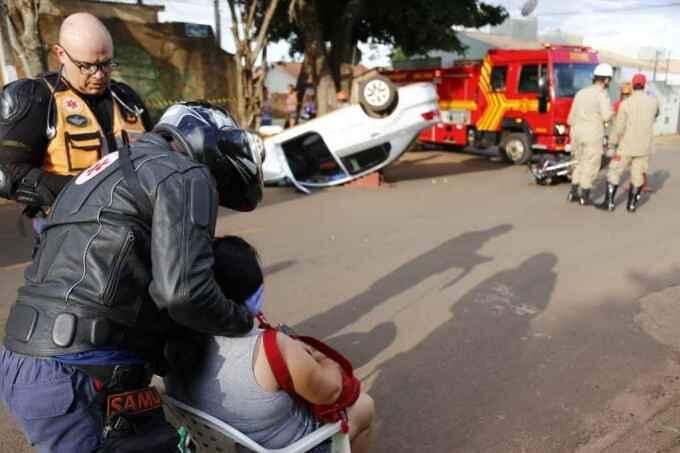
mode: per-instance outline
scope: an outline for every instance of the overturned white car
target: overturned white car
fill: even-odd
[[[359,87],[359,105],[353,105],[339,109],[317,119],[291,128],[264,140],[266,155],[263,168],[265,183],[275,183],[287,180],[304,192],[310,192],[307,188],[332,186],[345,183],[383,168],[398,159],[416,139],[420,131],[434,124],[439,120],[437,95],[435,87],[429,83],[416,83],[396,89],[387,79],[378,76],[368,80]]]

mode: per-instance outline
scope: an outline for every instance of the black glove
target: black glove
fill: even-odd
[[[15,197],[16,201],[25,205],[33,207],[51,206],[55,198],[51,191],[40,181],[43,172],[38,168],[34,168],[29,171],[20,182],[15,193]]]

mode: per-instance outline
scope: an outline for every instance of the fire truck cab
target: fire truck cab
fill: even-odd
[[[513,163],[522,164],[529,162],[534,154],[552,153],[557,161],[568,151],[569,130],[567,120],[573,99],[578,90],[591,84],[593,71],[598,62],[597,53],[588,47],[546,45],[540,49],[490,49],[483,61],[463,61],[446,68],[387,71],[383,73],[398,85],[428,80],[436,83],[439,97],[440,122],[420,134],[419,141],[423,143],[454,145],[486,154],[495,147],[502,157]]]

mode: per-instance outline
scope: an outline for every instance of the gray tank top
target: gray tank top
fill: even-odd
[[[260,387],[256,381],[253,368],[254,364],[254,355],[262,330],[255,328],[245,336],[236,338],[216,337],[209,342],[206,359],[201,370],[193,374],[191,382],[182,383],[189,403],[201,410],[226,422],[266,448],[282,448],[301,438],[318,428],[319,424],[306,406],[298,403],[284,391],[269,392]],[[170,385],[167,392],[173,393]]]

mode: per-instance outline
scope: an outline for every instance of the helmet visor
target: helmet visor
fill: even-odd
[[[249,134],[242,129],[226,128],[219,131],[217,143],[219,160],[214,165],[218,170],[216,176],[220,194],[220,205],[241,211],[252,211],[262,199],[263,183],[262,162],[260,152],[251,146]]]

